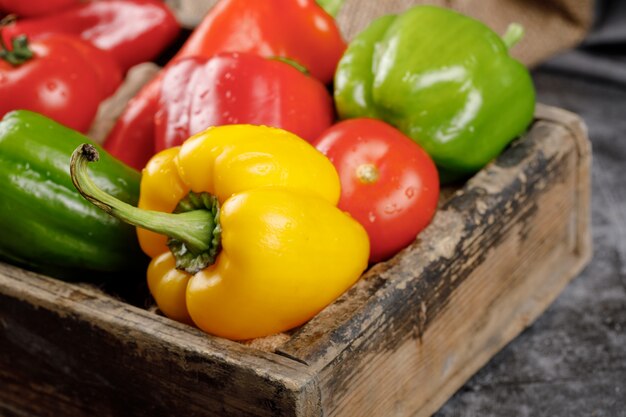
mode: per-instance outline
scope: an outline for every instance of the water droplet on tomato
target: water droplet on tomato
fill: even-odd
[[[406,189],[405,192],[406,197],[410,199],[414,197],[415,193],[415,189],[412,187],[410,187]]]
[[[57,83],[53,81],[51,81],[47,83],[46,86],[47,89],[52,92],[56,90],[58,87]]]
[[[369,212],[368,214],[368,218],[369,222],[373,223],[374,222],[376,221],[376,216],[374,212]]]

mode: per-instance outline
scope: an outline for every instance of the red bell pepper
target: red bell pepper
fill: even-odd
[[[70,6],[78,4],[81,0],[0,0],[0,13],[14,14],[21,17],[28,17],[39,16],[59,11]]]
[[[326,84],[332,80],[337,64],[345,49],[346,45],[333,18],[313,0],[265,0],[261,1],[237,0],[220,0],[196,29],[177,54],[174,59],[196,55],[208,57],[219,52],[248,52],[267,57],[284,57],[295,61],[306,68],[314,77]]]
[[[24,36],[14,38],[11,50],[0,40],[0,117],[12,110],[25,109],[41,113],[71,128],[85,132],[93,121],[100,102],[115,90],[122,80],[122,74],[117,64],[109,54],[73,36],[57,34],[51,34],[39,38],[29,44]]]
[[[250,54],[240,53],[222,53],[209,58],[191,57],[179,61],[165,70],[162,78],[158,112],[155,117],[156,131],[156,151],[180,145],[190,136],[200,132],[211,126],[243,123],[276,127],[290,131],[307,140],[312,141],[331,125],[334,115],[332,98],[323,84],[287,63]]]
[[[124,72],[134,65],[154,59],[161,52],[175,39],[179,32],[179,26],[173,14],[163,2],[158,0],[108,0],[81,3],[54,14],[34,18],[20,19],[4,28],[3,33],[6,42],[16,35],[26,34],[31,40],[45,33],[62,33],[76,35],[102,49],[111,52]]]
[[[334,19],[312,0],[265,0],[261,1],[239,0],[221,0],[206,16],[169,64],[190,56],[209,57],[220,52],[238,52],[253,53],[268,57],[283,57],[291,59],[308,69],[312,75],[324,83],[331,81],[338,61],[346,46]],[[152,120],[156,111],[159,87],[154,85],[160,82],[161,77],[157,76],[131,100],[104,143],[104,147],[112,154],[133,167],[141,169],[153,154],[154,127]]]

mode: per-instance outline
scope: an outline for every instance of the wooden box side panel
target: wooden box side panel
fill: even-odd
[[[479,174],[441,210],[434,222],[421,237],[420,242],[392,261],[373,269],[350,295],[322,313],[282,348],[283,354],[297,358],[319,370],[324,415],[430,415],[485,362],[539,315],[589,259],[589,155],[584,136],[568,124],[538,121],[527,136],[512,147],[493,165]]]
[[[211,337],[193,328],[133,307],[88,288],[81,288],[0,264],[0,414],[9,413],[38,416],[168,416],[173,415],[214,416],[278,416],[313,415],[320,409],[318,388],[306,366],[278,355],[263,352],[232,342]]]

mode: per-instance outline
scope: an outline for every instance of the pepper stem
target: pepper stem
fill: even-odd
[[[506,32],[502,37],[502,39],[507,48],[510,49],[514,46],[521,40],[524,35],[524,30],[523,26],[517,23],[511,23],[507,28]]]
[[[28,46],[28,40],[26,35],[20,35],[12,38],[12,49],[8,48],[0,31],[0,59],[2,59],[14,66],[20,66],[35,56]]]
[[[219,211],[216,198],[206,193],[200,195],[191,193],[194,197],[189,203],[189,199],[183,200],[177,209],[183,212],[177,213],[167,213],[140,209],[117,199],[99,188],[88,175],[88,163],[98,161],[99,155],[95,147],[89,144],[83,144],[73,152],[70,162],[70,170],[72,181],[79,193],[94,205],[111,215],[125,222],[169,237],[168,245],[176,259],[176,267],[193,274],[214,263],[219,249],[220,240]],[[197,209],[196,199],[205,205],[210,205],[211,209]]]

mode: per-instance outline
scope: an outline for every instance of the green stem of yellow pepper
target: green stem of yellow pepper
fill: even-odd
[[[185,199],[179,203],[175,213],[166,213],[140,209],[116,199],[99,188],[89,176],[87,168],[89,162],[96,162],[99,158],[98,152],[92,145],[84,144],[76,149],[71,156],[70,167],[72,181],[77,190],[89,201],[112,216],[135,226],[168,236],[168,246],[176,258],[176,267],[193,274],[214,263],[218,254],[220,245],[221,228],[219,222],[219,204],[215,197],[207,193],[198,194],[192,193]]]

